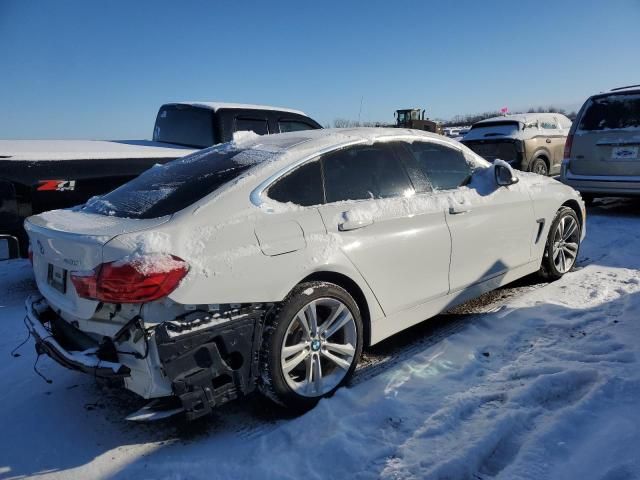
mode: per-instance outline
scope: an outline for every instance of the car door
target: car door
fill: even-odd
[[[450,145],[428,142],[413,142],[410,147],[418,166],[429,180],[445,205],[445,217],[451,233],[452,249],[449,279],[452,293],[497,276],[531,261],[531,248],[536,230],[532,201],[524,185],[517,184],[506,187],[497,187],[493,175],[493,166],[487,167],[469,153]]]
[[[366,280],[387,315],[407,309],[448,293],[449,287],[448,276],[451,242],[442,207],[417,193],[402,161],[388,142],[353,146],[322,156],[322,163],[326,202],[319,209],[328,232],[336,238],[337,244]]]

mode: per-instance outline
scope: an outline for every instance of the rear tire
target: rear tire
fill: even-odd
[[[550,228],[539,273],[540,276],[549,280],[555,280],[560,278],[565,274],[571,271],[574,267],[578,257],[581,239],[581,224],[574,210],[568,207],[561,207],[556,214]]]
[[[543,158],[539,157],[534,159],[531,163],[529,168],[530,172],[536,173],[540,175],[547,176],[549,175],[549,168],[546,162]]]
[[[296,286],[266,323],[261,352],[261,382],[259,387],[263,394],[275,402],[296,411],[305,411],[315,406],[320,399],[331,395],[351,378],[362,351],[363,341],[363,325],[357,304],[348,292],[339,286],[328,282],[308,282]]]

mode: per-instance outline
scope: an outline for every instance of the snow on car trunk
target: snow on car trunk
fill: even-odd
[[[79,318],[89,319],[94,312],[98,301],[79,297],[70,278],[71,272],[90,272],[103,262],[103,247],[116,236],[155,227],[167,221],[168,217],[141,220],[118,218],[72,210],[54,210],[30,217],[25,222],[25,227],[30,239],[35,277],[40,291],[53,306]]]

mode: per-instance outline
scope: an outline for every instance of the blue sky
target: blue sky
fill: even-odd
[[[272,104],[302,109],[325,125],[337,117],[356,119],[363,98],[361,120],[392,121],[395,108],[418,106],[426,108],[430,117],[449,118],[456,114],[475,113],[509,106],[512,110],[551,104],[574,109],[591,93],[626,84],[640,83],[640,0],[582,1],[428,1],[402,2],[362,1],[271,2],[213,1],[40,1],[0,0],[0,138],[149,138],[159,104],[179,100],[213,100]]]

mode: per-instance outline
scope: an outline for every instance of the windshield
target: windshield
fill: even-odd
[[[259,163],[272,157],[275,153],[250,149],[246,150],[238,149],[228,143],[198,152],[162,165],[157,164],[134,179],[103,196],[91,198],[82,209],[88,212],[125,218],[148,219],[172,214],[192,204],[238,177],[243,173]]]
[[[504,121],[498,122],[492,122],[482,123],[474,125],[468,133],[475,138],[493,137],[500,136],[510,136],[516,134],[520,128],[520,124],[515,121]]]
[[[617,94],[593,99],[582,116],[579,129],[585,131],[589,131],[615,129],[636,128],[640,127],[640,94]]]
[[[213,130],[213,112],[207,109],[193,107],[186,105],[168,105],[162,107],[158,114],[154,130],[153,137],[154,141],[169,143],[199,148],[209,147],[216,143]]]

